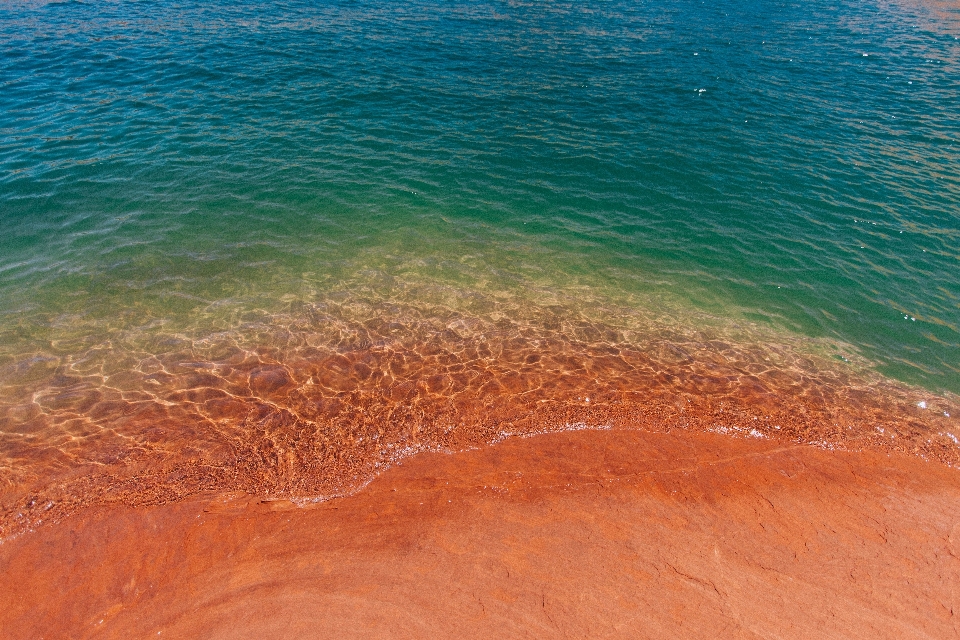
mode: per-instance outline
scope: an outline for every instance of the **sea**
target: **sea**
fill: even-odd
[[[239,2],[98,0],[0,3],[0,537],[14,535],[91,505],[164,503],[205,492],[232,491],[310,502],[357,490],[383,469],[419,452],[485,446],[508,437],[579,428],[691,429],[845,449],[872,447],[960,464],[960,4],[939,0],[334,1]]]

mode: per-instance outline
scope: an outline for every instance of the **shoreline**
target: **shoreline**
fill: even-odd
[[[960,407],[952,396],[939,396],[879,377],[859,376],[847,366],[776,344],[737,344],[709,335],[651,337],[633,342],[613,327],[588,323],[569,325],[561,316],[528,326],[443,316],[406,327],[381,319],[335,324],[325,317],[317,322],[331,335],[313,335],[306,326],[287,333],[285,348],[269,343],[252,350],[241,349],[229,339],[126,364],[109,378],[70,376],[67,368],[7,394],[24,402],[0,407],[5,469],[0,494],[0,541],[87,508],[112,504],[143,506],[182,501],[202,493],[240,491],[260,496],[304,501],[351,493],[400,460],[423,451],[455,451],[486,446],[508,437],[562,431],[577,425],[654,431],[715,432],[841,449],[895,451],[960,467],[956,422]]]
[[[960,581],[960,471],[900,454],[844,452],[708,433],[583,430],[509,439],[491,446],[453,454],[423,453],[387,470],[358,493],[305,508],[237,493],[206,496],[160,506],[93,508],[0,546],[1,627],[15,631],[11,638],[68,635],[72,637],[333,637],[457,635],[468,637],[547,635],[630,637],[675,633],[726,637],[840,635],[847,637],[952,637],[960,630],[952,610]]]

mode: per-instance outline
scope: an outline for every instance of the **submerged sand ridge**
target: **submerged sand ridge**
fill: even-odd
[[[960,414],[948,399],[905,387],[784,343],[735,342],[717,330],[684,331],[651,324],[644,333],[548,306],[505,315],[493,306],[480,316],[435,306],[427,310],[390,303],[369,304],[358,313],[356,300],[300,308],[292,314],[197,338],[158,336],[140,345],[143,351],[100,345],[81,354],[47,360],[35,357],[5,369],[0,414],[3,450],[0,532],[5,538],[86,507],[107,504],[149,505],[181,500],[203,491],[241,491],[265,497],[313,500],[351,492],[393,463],[419,451],[453,451],[488,444],[510,436],[588,427],[705,431],[829,447],[906,452],[951,464],[960,462],[955,416]]]
[[[510,439],[493,446],[455,454],[425,453],[387,471],[359,493],[306,508],[229,493],[155,507],[101,506],[0,546],[0,625],[7,637],[166,638],[527,637],[949,638],[960,635],[956,614],[960,592],[960,476],[956,470],[900,454],[852,453],[705,433],[606,430],[569,432]]]

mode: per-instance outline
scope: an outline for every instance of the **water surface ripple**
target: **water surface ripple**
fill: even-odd
[[[944,458],[954,419],[947,415],[960,387],[960,12],[950,2],[857,2],[390,2],[371,1],[310,3],[100,2],[11,2],[0,7],[0,420],[4,507],[10,516],[47,494],[81,502],[76,484],[96,467],[109,476],[131,455],[127,476],[150,475],[153,487],[177,485],[156,474],[186,461],[212,471],[211,485],[308,493],[334,488],[331,446],[357,452],[370,419],[344,417],[350,401],[373,403],[378,419],[432,397],[446,411],[481,412],[506,389],[518,394],[474,440],[495,438],[540,401],[579,404],[595,384],[619,407],[636,388],[717,402],[730,397],[746,404],[786,389],[796,406],[819,402],[824,414],[793,435],[828,442],[828,424],[849,401],[863,433],[880,434],[880,407],[924,405],[910,430],[911,447]],[[290,454],[306,475],[266,482],[225,480],[264,436],[264,413],[291,416],[314,453]],[[305,413],[292,407],[338,353],[354,367]],[[448,440],[427,410],[404,417],[390,436],[399,448],[423,428],[432,433],[416,446],[439,446]],[[425,369],[408,369],[410,360],[441,352]],[[587,415],[556,408],[551,424]],[[357,468],[393,458],[373,449]],[[214,396],[241,400],[213,411]],[[294,451],[291,426],[277,442]],[[874,400],[852,400],[857,388]]]

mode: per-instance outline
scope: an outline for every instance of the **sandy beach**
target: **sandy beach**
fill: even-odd
[[[164,0],[149,3],[17,2],[0,11],[0,639],[571,638],[960,639],[960,117],[960,2],[953,0],[772,3],[339,1],[276,3]]]
[[[960,564],[960,472],[901,454],[840,452],[773,441],[700,433],[587,430],[510,439],[492,446],[455,454],[425,453],[387,471],[357,494],[302,509],[284,501],[265,502],[245,494],[223,494],[155,507],[109,507],[90,510],[0,546],[0,625],[8,638],[173,638],[515,637],[944,638],[956,636]]]

